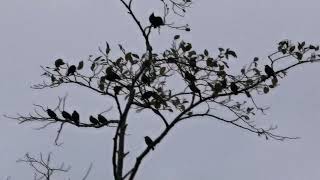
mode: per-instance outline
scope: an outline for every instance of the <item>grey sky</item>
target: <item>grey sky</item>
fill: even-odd
[[[181,124],[146,158],[137,179],[170,180],[192,180],[196,179],[207,180],[215,179],[224,180],[238,179],[259,180],[299,180],[304,179],[315,180],[320,178],[320,146],[319,142],[320,106],[319,64],[315,63],[294,69],[285,79],[280,81],[280,86],[267,95],[257,97],[259,104],[271,107],[266,116],[257,116],[257,121],[268,124],[276,124],[280,127],[276,132],[283,135],[299,136],[303,139],[283,142],[266,141],[242,130],[212,120],[190,121]],[[63,58],[71,62],[87,59],[88,55],[97,53],[98,46],[103,46],[106,40],[115,48],[119,42],[126,48],[141,52],[143,44],[139,31],[118,0],[26,0],[0,0],[0,44],[1,61],[0,79],[1,85],[0,102],[0,114],[28,113],[32,111],[34,103],[54,106],[58,96],[63,96],[68,92],[70,109],[76,108],[85,115],[100,112],[109,107],[107,101],[85,90],[77,88],[64,88],[40,90],[30,90],[29,86],[42,81],[40,65],[48,65],[58,58]],[[206,48],[213,54],[217,52],[217,47],[229,47],[237,51],[239,57],[231,66],[237,71],[254,57],[259,56],[264,63],[268,63],[266,57],[276,49],[276,43],[283,39],[320,43],[319,7],[320,2],[316,0],[235,0],[213,1],[196,0],[188,15],[180,22],[190,24],[192,31],[188,34],[163,28],[160,37],[156,32],[152,37],[152,41],[159,52],[170,46],[173,35],[182,33],[184,40],[193,42],[193,47],[201,51]],[[111,162],[112,129],[91,130],[69,127],[64,132],[62,138],[64,143],[63,147],[54,147],[53,142],[57,127],[53,127],[40,131],[31,130],[37,125],[20,126],[15,122],[1,117],[0,138],[0,180],[9,175],[14,179],[32,179],[32,171],[25,165],[14,163],[18,158],[23,156],[26,151],[35,154],[42,152],[54,152],[55,161],[73,165],[68,177],[75,179],[82,177],[90,162],[94,162],[94,169],[89,179],[108,179],[112,177]],[[129,137],[132,141],[128,146],[136,151],[143,150],[143,134],[154,136],[159,132],[157,121],[145,121],[151,117],[134,118],[133,130],[140,130],[144,133],[133,134]],[[159,0],[146,0],[133,3],[138,15],[146,23],[150,12],[161,13]],[[87,100],[78,98],[87,93]],[[171,19],[179,23],[179,19]]]

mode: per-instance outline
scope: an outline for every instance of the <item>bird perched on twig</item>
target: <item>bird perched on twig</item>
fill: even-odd
[[[235,82],[231,82],[230,87],[231,91],[236,95],[238,94],[238,90],[239,88],[236,84]]]
[[[108,124],[109,123],[107,119],[102,115],[100,114],[98,114],[98,119],[100,123],[104,124]]]
[[[145,140],[145,142],[149,148],[150,146],[153,151],[154,149],[153,140],[148,136],[145,136],[144,138]]]
[[[62,116],[67,120],[71,120],[72,119],[71,115],[67,112],[66,111],[62,111]]]
[[[66,75],[66,76],[73,75],[74,75],[74,74],[76,71],[76,66],[75,65],[71,65],[68,69]]]
[[[47,113],[50,118],[57,119],[57,116],[55,112],[50,109],[47,109]]]
[[[156,28],[160,28],[160,26],[164,25],[164,23],[163,19],[159,16],[154,16],[154,13],[153,13],[149,16],[149,20],[150,22],[152,27]]]
[[[96,118],[91,115],[89,118],[90,122],[95,125],[99,124],[99,122]]]
[[[274,76],[272,77],[276,78],[274,70],[268,65],[265,65],[265,66],[264,70],[268,77]]]
[[[72,116],[71,114],[71,119],[75,124],[76,125],[78,126],[80,122],[79,117],[80,119],[78,112],[77,111],[73,111]]]

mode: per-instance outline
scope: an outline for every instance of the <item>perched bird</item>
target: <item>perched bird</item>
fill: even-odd
[[[196,86],[194,82],[191,82],[189,85],[190,90],[195,93],[198,93],[200,98],[201,99],[202,99],[201,92],[197,86]]]
[[[185,72],[184,76],[185,74],[185,79],[186,79],[192,82],[196,81],[196,77],[190,73],[189,72]]]
[[[99,124],[99,122],[95,117],[91,116],[90,115],[89,119],[91,123],[95,125]]]
[[[71,120],[72,119],[71,115],[67,112],[66,111],[62,111],[62,116],[67,120]]]
[[[238,91],[239,87],[237,86],[235,82],[231,82],[230,87],[232,92],[236,95],[238,94]]]
[[[146,92],[142,94],[141,99],[146,100],[144,99],[148,99],[155,95],[155,92],[151,91],[146,91]]]
[[[265,65],[265,66],[264,70],[268,77],[274,76],[272,77],[276,78],[274,70],[268,65]]]
[[[57,69],[58,68],[63,65],[65,64],[62,59],[58,59],[55,61],[55,65]]]
[[[110,81],[120,80],[121,79],[120,76],[115,73],[112,69],[112,67],[108,67],[106,70],[106,74],[105,78]]]
[[[146,136],[144,138],[145,140],[145,142],[149,148],[150,146],[152,150],[154,150],[153,141],[150,137]]]
[[[55,112],[50,109],[47,109],[47,113],[50,118],[57,119],[57,116]]]
[[[152,27],[157,28],[158,28],[162,25],[164,25],[164,23],[161,17],[159,16],[154,16],[154,13],[153,13],[149,16],[149,20],[150,22]]]
[[[79,120],[79,115],[77,111],[73,111],[71,118],[72,121],[77,125],[79,125],[80,121],[79,122],[80,118]]]
[[[76,66],[75,65],[71,65],[68,69],[66,75],[66,76],[73,75],[74,75],[74,74],[76,70]]]
[[[108,124],[109,123],[107,119],[103,116],[100,114],[98,114],[98,119],[100,123],[104,124]]]

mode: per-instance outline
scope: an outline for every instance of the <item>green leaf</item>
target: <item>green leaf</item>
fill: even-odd
[[[269,91],[269,88],[268,87],[264,87],[263,91],[266,95]]]
[[[192,45],[190,43],[186,43],[188,44],[185,46],[185,51],[188,51],[192,49]]]
[[[160,75],[164,75],[166,70],[166,67],[161,67],[160,70]]]
[[[125,56],[125,60],[132,62],[131,61],[133,60],[132,55],[131,53],[127,53]]]

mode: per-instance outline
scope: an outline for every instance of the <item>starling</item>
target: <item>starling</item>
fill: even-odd
[[[149,148],[150,146],[152,150],[154,150],[153,141],[150,137],[146,136],[144,138],[145,140],[145,142]]]
[[[78,125],[79,125],[80,121],[79,120],[79,115],[77,111],[73,111],[71,118],[72,122],[73,120],[75,124]]]
[[[275,73],[273,69],[268,65],[265,65],[265,66],[264,70],[268,77],[269,77],[273,76],[275,79]]]
[[[120,80],[122,78],[118,77],[120,76],[118,75],[114,72],[113,71],[111,67],[108,67],[106,70],[106,74],[105,78],[110,81]]]
[[[164,25],[164,23],[161,17],[159,16],[154,16],[154,13],[153,13],[149,16],[149,20],[150,22],[152,27],[157,28],[158,28],[162,25]]]
[[[99,113],[98,118],[99,122],[103,124],[108,124],[108,120],[103,116],[100,114]]]
[[[200,99],[202,99],[201,92],[197,86],[196,86],[194,82],[193,82],[189,84],[189,87],[192,92],[200,94],[199,95]]]
[[[56,69],[57,68],[61,67],[60,66],[65,64],[62,59],[57,59],[55,62]]]
[[[235,84],[237,83],[231,82],[230,87],[232,92],[236,95],[238,94],[238,89],[239,89],[237,85]]]
[[[90,117],[89,119],[91,123],[95,125],[99,124],[99,122],[95,117],[91,116]]]
[[[196,81],[196,80],[195,76],[188,72],[185,72],[185,79],[186,79],[192,82]]]
[[[71,120],[72,119],[71,115],[67,112],[66,111],[62,111],[62,116],[67,120]]]
[[[47,109],[47,114],[48,114],[50,118],[57,119],[57,114],[56,116],[55,112],[50,109]]]
[[[76,66],[75,65],[71,65],[68,69],[66,75],[66,76],[73,75],[74,75],[74,74],[76,70]]]

